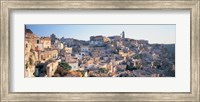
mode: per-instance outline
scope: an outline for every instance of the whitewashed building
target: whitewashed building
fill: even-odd
[[[89,46],[81,46],[81,50],[80,54],[83,55],[88,55],[89,53]]]

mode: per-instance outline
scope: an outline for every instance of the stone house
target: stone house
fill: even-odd
[[[55,40],[52,46],[52,48],[60,50],[64,48],[63,42],[62,44],[61,41],[57,40]]]
[[[81,50],[80,54],[83,55],[88,55],[89,53],[89,46],[85,46],[83,45],[81,46]]]
[[[38,39],[37,42],[38,43],[42,43],[40,44],[42,44],[44,49],[49,48],[51,48],[51,39],[48,37],[41,37],[40,40],[40,42],[39,41]]]
[[[58,65],[58,60],[54,60],[56,61],[52,61],[47,65],[46,70],[47,77],[52,77],[57,69]]]
[[[70,54],[72,54],[72,47],[66,47],[66,45],[64,49],[65,53]]]
[[[78,59],[74,60],[67,63],[71,66],[72,69],[70,70],[78,70],[79,66],[78,68],[78,60],[76,60]]]
[[[39,51],[38,53],[39,57],[39,61],[44,62],[45,62],[51,59],[57,59],[58,57],[58,51],[56,50],[47,50],[43,51]]]
[[[99,46],[103,45],[108,42],[110,41],[110,39],[106,37],[99,35],[101,36],[91,36],[90,39],[90,44],[93,45],[99,45]]]

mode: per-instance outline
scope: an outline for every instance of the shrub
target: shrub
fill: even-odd
[[[59,66],[65,69],[66,70],[71,70],[71,66],[67,63],[65,62],[61,62],[60,61]]]
[[[102,73],[107,73],[109,71],[107,69],[103,68],[99,68],[99,71]]]
[[[32,58],[29,58],[29,62],[31,66],[33,63],[33,62]]]
[[[127,65],[126,68],[126,70],[128,70],[132,71],[138,69],[132,66]]]
[[[137,56],[136,54],[134,58],[137,59],[141,59],[142,58],[142,54],[137,54]]]

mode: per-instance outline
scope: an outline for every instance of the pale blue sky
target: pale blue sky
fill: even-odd
[[[27,27],[28,28],[32,30],[34,34],[36,34],[39,36],[49,36],[53,33],[59,38],[63,37],[68,38],[73,38],[81,40],[89,40],[90,36],[101,35],[106,36],[121,35],[119,34],[123,31],[125,32],[125,36],[126,38],[130,38],[138,40],[142,39],[147,40],[151,43],[170,44],[175,43],[176,27],[176,25],[174,24],[168,25],[170,24],[164,25],[157,25],[159,24],[153,25],[120,25],[108,25],[100,24],[102,25],[96,24],[72,24],[60,25],[50,24],[46,25],[36,24],[28,24]]]

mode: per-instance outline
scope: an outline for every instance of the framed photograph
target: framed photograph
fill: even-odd
[[[106,1],[100,0],[86,0],[82,1],[76,0],[49,0],[45,1],[31,0],[24,1],[20,0],[12,1],[8,1],[1,0],[1,57],[0,77],[1,83],[1,101],[82,101],[162,101],[192,101],[196,102],[200,101],[200,94],[199,65],[200,59],[199,52],[199,0],[194,1],[174,0],[176,1],[151,0],[137,1],[127,0],[123,1],[115,0]]]

